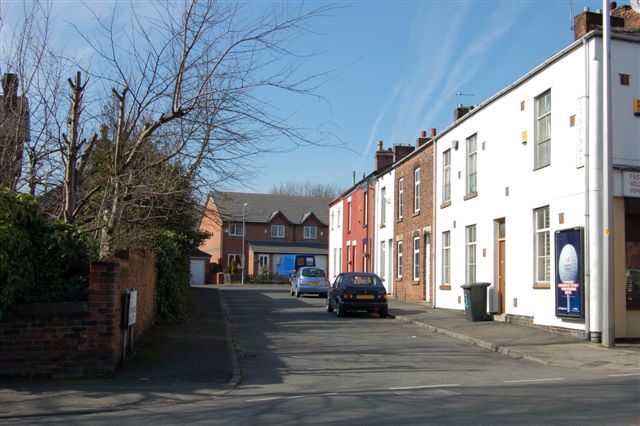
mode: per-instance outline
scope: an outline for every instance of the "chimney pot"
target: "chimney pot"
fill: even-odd
[[[435,128],[431,128],[431,136],[432,138],[436,136],[437,132]]]
[[[383,149],[383,141],[381,140],[380,139],[377,143],[377,149],[378,151],[382,151]]]
[[[421,137],[424,138],[425,138],[427,134],[426,130],[423,130],[421,133]]]

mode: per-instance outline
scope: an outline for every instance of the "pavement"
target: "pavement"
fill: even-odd
[[[241,372],[234,346],[225,305],[217,288],[192,287],[194,311],[190,320],[184,324],[172,326],[153,326],[135,346],[135,355],[111,377],[105,378],[57,380],[0,380],[0,423],[21,418],[42,418],[52,415],[86,414],[160,405],[189,403],[221,396],[229,392],[241,382]],[[390,318],[457,339],[476,346],[512,357],[549,365],[589,369],[597,368],[612,374],[640,374],[640,344],[627,344],[609,348],[573,337],[555,334],[531,327],[494,321],[471,322],[466,320],[465,312],[431,308],[425,305],[408,303],[392,300],[390,304]]]

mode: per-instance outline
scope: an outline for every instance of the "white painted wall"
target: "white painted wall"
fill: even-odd
[[[376,179],[375,194],[374,236],[374,248],[375,252],[374,261],[374,272],[380,276],[388,293],[393,292],[393,265],[395,264],[394,235],[395,213],[395,170],[392,170]],[[385,273],[382,275],[382,269],[381,242],[385,241]],[[383,201],[385,203],[386,211],[385,215],[386,219],[385,224],[381,223],[381,214]],[[382,188],[385,188],[385,200],[381,198]]]
[[[461,285],[465,282],[465,226],[475,224],[477,232],[477,282],[497,283],[497,241],[495,219],[506,218],[506,314],[533,316],[534,323],[576,329],[585,329],[584,322],[567,321],[555,316],[554,258],[553,237],[555,231],[575,227],[587,227],[585,216],[585,171],[590,167],[582,167],[579,140],[580,130],[589,134],[592,146],[597,146],[598,128],[595,116],[599,113],[596,81],[598,75],[591,75],[590,124],[588,130],[576,119],[576,126],[570,127],[570,117],[577,114],[579,100],[585,96],[585,54],[583,46],[577,46],[574,50],[496,99],[481,106],[457,125],[446,129],[438,138],[436,149],[436,215],[437,233],[433,236],[437,252],[435,273],[437,294],[436,303],[441,308],[464,309]],[[614,164],[640,166],[640,120],[632,115],[631,98],[639,96],[640,66],[640,45],[613,40],[612,45],[613,64],[612,69],[613,83]],[[549,289],[534,289],[534,234],[533,209],[548,205],[550,213],[551,259],[551,279]],[[535,98],[551,88],[552,116],[551,165],[534,171],[535,127]],[[477,146],[478,196],[465,201],[466,138],[477,133]],[[442,209],[442,157],[445,150],[451,147],[453,139],[459,142],[458,150],[451,150],[451,205]],[[442,290],[442,232],[451,230],[451,290]],[[598,56],[600,40],[588,41],[590,66],[595,69],[601,65]],[[618,79],[619,71],[631,74],[632,87],[620,87]],[[521,142],[523,130],[527,132],[527,144]],[[526,106],[521,112],[522,100]]]
[[[343,228],[342,228],[344,209],[342,199],[331,206],[330,205],[329,244],[329,249],[327,271],[327,276],[331,282],[341,272],[341,257],[343,241]]]

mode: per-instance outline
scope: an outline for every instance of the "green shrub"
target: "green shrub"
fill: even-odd
[[[48,220],[43,214],[38,202],[28,195],[16,193],[0,185],[0,318],[4,317],[17,303],[74,301],[86,300],[88,292],[88,282],[91,257],[94,252],[91,240],[80,228],[56,221]]]
[[[174,231],[161,231],[154,239],[154,249],[156,260],[157,283],[156,296],[156,305],[155,322],[169,324],[183,322],[188,318],[191,312],[190,271],[189,258],[191,250],[199,245],[203,237],[200,233],[191,235]]]

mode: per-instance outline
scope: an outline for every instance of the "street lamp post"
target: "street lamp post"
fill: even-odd
[[[242,214],[242,225],[243,223],[242,232],[242,266],[241,285],[244,285],[245,271],[245,236],[246,232],[245,227],[245,208],[247,207],[247,203],[243,203]]]

